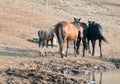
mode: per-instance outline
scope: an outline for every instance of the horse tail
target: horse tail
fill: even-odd
[[[108,43],[107,39],[101,34],[101,38],[104,42]]]
[[[41,44],[40,45],[41,41],[41,35],[42,33],[39,29],[38,33],[39,41],[39,48]]]
[[[95,25],[97,29],[98,27],[99,31],[98,34],[99,32],[100,37],[104,42],[109,43],[105,37],[103,36],[102,31],[102,26],[100,24],[96,23]]]
[[[62,44],[63,43],[63,39],[61,30],[62,26],[59,22],[55,27],[55,32],[59,43]]]

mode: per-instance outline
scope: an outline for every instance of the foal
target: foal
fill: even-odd
[[[94,56],[95,48],[95,43],[98,38],[99,41],[100,55],[101,59],[102,57],[102,52],[101,45],[102,39],[103,41],[108,43],[108,42],[104,36],[102,34],[102,26],[100,24],[96,23],[93,21],[88,21],[89,25],[88,30],[88,38],[87,36],[88,40],[88,45],[89,53],[91,53],[89,44],[89,40],[91,40],[92,46],[92,56]]]
[[[43,56],[47,56],[46,55],[47,52],[44,52],[44,46],[46,45],[47,48],[48,46],[48,42],[51,41],[51,48],[53,48],[53,43],[54,33],[54,29],[41,29],[38,31],[39,43],[39,47],[42,47],[41,54],[39,55]],[[54,56],[53,50],[52,53]]]

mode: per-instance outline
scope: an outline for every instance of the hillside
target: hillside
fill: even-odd
[[[56,61],[59,65],[61,64],[57,61],[59,60],[61,61],[60,57],[57,53],[55,59],[53,57],[44,58],[41,59],[38,55],[38,52],[39,48],[37,43],[33,43],[27,40],[34,37],[37,37],[37,33],[38,29],[45,28],[49,28],[55,25],[57,22],[62,21],[73,21],[74,16],[75,17],[82,18],[81,22],[88,22],[88,20],[93,20],[102,25],[103,29],[103,34],[107,39],[109,41],[109,45],[103,42],[102,44],[103,54],[104,58],[111,59],[120,59],[120,7],[120,0],[0,0],[0,62],[2,65],[0,69],[0,71],[9,71],[8,68],[10,68],[14,69],[19,72],[21,69],[22,64],[24,68],[27,68],[26,72],[27,74],[27,70],[29,70],[32,65],[29,65],[30,62],[33,62],[33,68],[38,69],[37,64],[36,62],[41,61],[46,62],[46,59],[49,61],[47,62]],[[107,64],[105,61],[105,63],[100,61],[97,63],[98,59],[93,59],[91,58],[89,59],[90,55],[88,53],[86,57],[86,59],[82,58],[80,54],[80,58],[79,60],[75,59],[69,59],[69,57],[63,60],[71,61],[69,62],[71,63],[76,60],[79,62],[81,58],[83,60],[82,64],[83,63],[84,65],[88,58],[89,60],[90,60],[88,64],[92,62],[94,62],[91,64],[97,64],[90,67],[92,67],[92,68],[97,66],[99,67],[103,67],[102,64]],[[99,47],[97,42],[96,47],[95,57],[99,58]],[[2,72],[1,73],[0,77],[4,76],[3,79],[9,78],[9,76],[4,75]],[[55,52],[58,52],[58,48],[57,46],[54,48]],[[70,54],[70,57],[74,58],[75,57],[72,57],[73,50]],[[42,68],[46,69],[44,65],[38,67],[44,67]],[[51,67],[47,66],[49,70],[50,68]],[[62,60],[62,62],[64,67],[64,63]],[[41,71],[38,73],[42,73]],[[17,74],[12,73],[15,75]],[[23,80],[26,81],[27,79]],[[72,50],[74,49],[69,49]],[[40,60],[35,60],[38,59]]]
[[[0,3],[0,39],[0,45],[3,46],[18,47],[23,48],[36,49],[37,45],[29,42],[26,40],[34,36],[36,37],[37,35],[37,30],[41,28],[49,28],[56,24],[59,21],[64,21],[62,20],[69,21],[73,21],[73,17],[79,17],[83,19],[81,20],[87,23],[88,20],[93,20],[99,23],[103,26],[103,33],[110,43],[111,44],[104,44],[103,42],[103,50],[105,51],[104,53],[110,54],[112,53],[108,51],[112,51],[119,54],[120,49],[118,48],[120,47],[119,45],[120,37],[119,39],[120,25],[120,21],[119,17],[120,15],[120,11],[118,11],[120,8],[119,0],[117,0],[109,2],[106,0],[98,1],[100,0],[83,0],[85,1],[79,0],[74,1],[72,0],[63,1],[55,0],[50,1],[36,0],[11,0],[12,1],[6,0],[1,0]]]

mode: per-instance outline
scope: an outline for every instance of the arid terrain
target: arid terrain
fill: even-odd
[[[0,70],[0,84],[47,84],[52,84],[56,83],[65,84],[88,84],[86,83],[90,81],[85,78],[86,77],[81,76],[81,74],[88,70],[92,71],[93,70],[102,70],[113,69],[116,67],[109,61],[112,60],[117,60],[118,63],[120,63],[120,8],[120,0],[0,0],[0,65],[1,63]],[[86,57],[82,57],[82,46],[80,52],[80,55],[76,58],[74,57],[73,52],[73,45],[70,46],[69,55],[67,58],[60,58],[60,55],[57,53],[59,48],[56,46],[54,47],[55,55],[53,56],[49,55],[49,56],[43,58],[39,56],[39,50],[38,43],[30,42],[29,39],[38,38],[37,33],[38,30],[42,28],[50,28],[60,21],[73,21],[73,17],[82,18],[81,21],[84,22],[88,23],[88,20],[93,20],[96,22],[101,24],[103,28],[103,34],[109,42],[108,44],[103,42],[102,45],[103,54],[103,58],[101,60],[99,57],[99,47],[97,42],[96,47],[95,56],[93,57],[92,58],[90,54],[86,54]],[[80,74],[78,75],[76,77],[76,74]]]

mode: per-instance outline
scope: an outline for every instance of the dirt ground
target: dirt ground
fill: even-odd
[[[103,1],[97,0],[0,0],[0,65],[1,63],[0,72],[0,83],[3,84],[25,84],[31,84],[29,83],[35,84],[39,84],[44,83],[42,84],[51,83],[72,83],[85,84],[89,81],[88,80],[80,75],[79,74],[80,79],[79,77],[75,75],[90,70],[104,70],[111,69],[115,68],[114,65],[107,61],[110,59],[120,60],[120,44],[119,46],[120,40],[120,10],[120,1],[118,0],[101,0]],[[58,45],[54,47],[55,55],[55,56],[49,55],[51,56],[45,57],[43,58],[39,56],[39,50],[40,50],[37,43],[34,43],[27,40],[33,38],[37,38],[37,31],[42,28],[50,28],[60,21],[73,21],[73,17],[77,17],[82,18],[81,22],[86,22],[86,24],[88,20],[93,20],[101,24],[103,28],[103,34],[107,39],[109,42],[109,44],[103,42],[102,44],[103,54],[103,59],[99,59],[99,47],[97,42],[96,47],[95,57],[91,57],[90,54],[86,54],[85,58],[82,57],[82,46],[80,52],[81,52],[77,59],[75,58],[73,54],[73,48],[71,44],[69,51],[69,56],[66,58],[61,59],[59,54],[57,53],[58,51]]]

